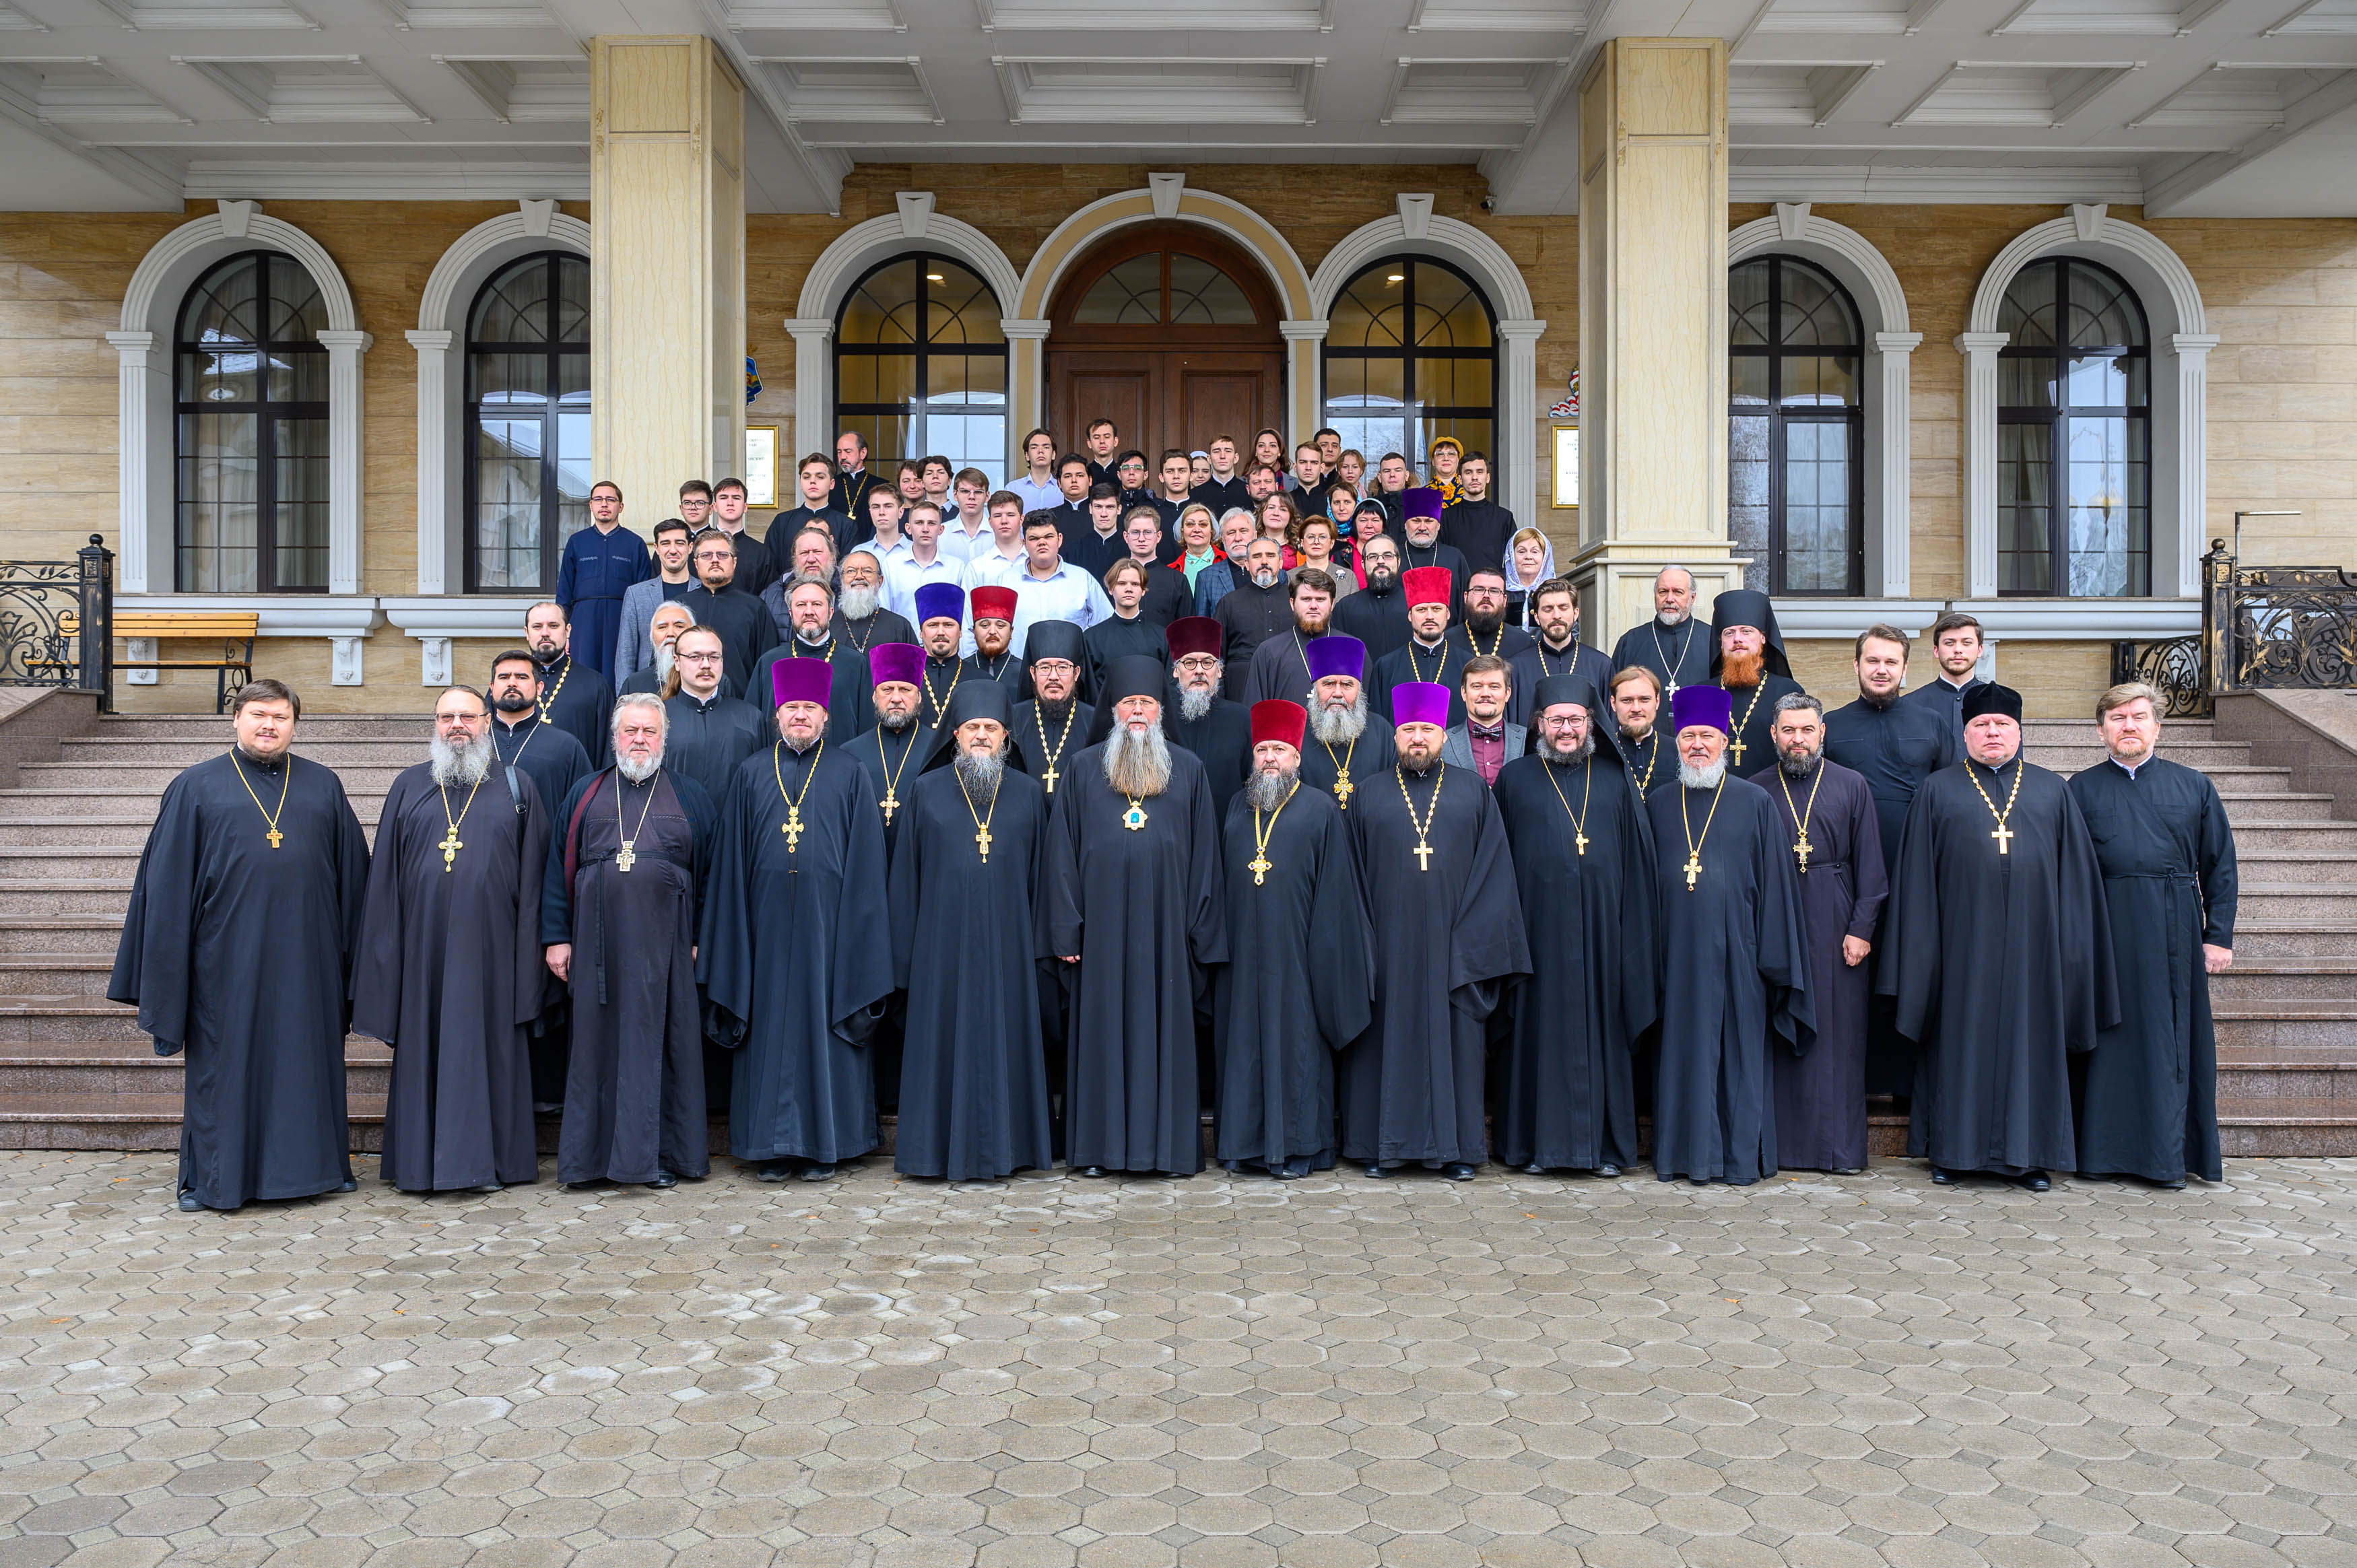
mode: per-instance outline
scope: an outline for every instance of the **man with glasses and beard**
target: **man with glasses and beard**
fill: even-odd
[[[1531,648],[1534,640],[1529,633],[1507,623],[1506,574],[1500,568],[1484,565],[1472,566],[1459,581],[1462,594],[1461,619],[1448,633],[1463,646],[1467,657],[1484,656],[1511,660]]]
[[[429,759],[407,768],[391,784],[381,812],[354,961],[351,1028],[393,1047],[381,1169],[387,1183],[403,1191],[490,1191],[536,1179],[537,1165],[527,1033],[553,990],[537,938],[549,832],[549,812],[533,781],[498,761],[488,704],[469,686],[451,686],[437,700]]]
[[[1355,638],[1335,634],[1313,639],[1303,650],[1313,680],[1299,769],[1303,781],[1333,797],[1339,809],[1346,813],[1372,780],[1389,773],[1397,760],[1390,725],[1379,722],[1370,727],[1364,677],[1368,650]]]
[[[1222,838],[1232,961],[1218,972],[1214,1009],[1218,1157],[1232,1170],[1255,1165],[1277,1179],[1297,1179],[1336,1164],[1332,1057],[1365,1030],[1372,1004],[1372,934],[1343,815],[1326,793],[1302,785],[1300,767],[1307,713],[1297,704],[1277,699],[1253,708],[1254,773],[1227,810]]]
[[[1166,740],[1161,723],[1166,677],[1153,660],[1132,656],[1108,668],[1091,736],[1053,806],[1040,919],[1048,950],[1076,969],[1071,986],[1065,1115],[1067,1160],[1084,1177],[1121,1172],[1188,1176],[1202,1168],[1194,1000],[1229,955],[1217,821],[1202,763]]]
[[[748,672],[779,641],[778,626],[768,606],[737,582],[737,556],[734,540],[718,530],[708,530],[695,540],[692,560],[699,583],[679,599],[694,613],[698,625],[712,628],[723,639],[726,669]]]
[[[1629,789],[1620,755],[1596,733],[1609,719],[1603,697],[1585,677],[1561,673],[1544,678],[1533,698],[1533,754],[1508,761],[1495,781],[1495,795],[1511,852],[1532,966],[1506,997],[1512,1026],[1497,1098],[1494,1133],[1501,1160],[1529,1174],[1566,1168],[1617,1177],[1637,1156],[1634,1045],[1656,1016],[1652,849],[1643,798]]]
[[[662,766],[668,715],[660,698],[634,693],[617,702],[612,721],[615,764],[583,780],[559,808],[543,885],[540,936],[549,971],[570,987],[573,1032],[557,1168],[560,1181],[574,1187],[611,1181],[664,1189],[709,1172],[701,1017],[693,950],[718,813],[701,787]]]
[[[1211,793],[1215,819],[1223,820],[1230,800],[1250,771],[1252,746],[1248,709],[1222,694],[1224,666],[1220,654],[1223,630],[1216,620],[1199,617],[1175,620],[1165,634],[1171,657],[1170,705],[1162,715],[1162,727],[1173,744],[1191,753],[1202,764]]]
[[[1092,705],[1080,700],[1082,676],[1089,660],[1082,630],[1068,622],[1048,619],[1032,625],[1028,631],[1021,701],[1012,710],[1009,742],[1021,755],[1023,771],[1039,783],[1050,806],[1057,789],[1084,745],[1093,717]]]
[[[1370,660],[1379,660],[1407,643],[1413,634],[1406,600],[1401,587],[1399,543],[1388,536],[1380,534],[1360,540],[1357,560],[1366,581],[1360,592],[1344,596],[1333,609],[1331,630],[1356,638],[1365,645]]]
[[[878,556],[869,549],[856,548],[845,554],[840,570],[841,589],[833,621],[834,634],[848,642],[854,652],[864,658],[867,650],[877,642],[918,643],[915,627],[908,618],[882,606],[882,567]]]
[[[766,724],[759,711],[751,704],[724,694],[721,664],[726,656],[718,633],[699,625],[683,632],[675,641],[677,687],[664,703],[669,717],[666,745],[667,764],[675,773],[691,778],[715,800],[723,800],[737,766],[761,746]]]
[[[905,1045],[899,1079],[895,1169],[902,1175],[960,1181],[991,1180],[1053,1165],[1052,1123],[1043,1043],[1039,908],[1049,830],[1050,801],[1009,741],[1012,714],[1004,687],[984,681],[962,687],[909,790],[905,822],[890,871],[894,981],[906,993]]]
[[[1888,889],[1874,799],[1864,778],[1825,757],[1826,730],[1820,703],[1804,693],[1780,698],[1770,736],[1778,751],[1779,769],[1758,777],[1780,815],[1796,869],[1811,960],[1809,981],[1816,1042],[1805,1055],[1777,1054],[1775,1060],[1775,1119],[1779,1166],[1857,1175],[1868,1162],[1865,1090],[1871,972],[1867,963]]]

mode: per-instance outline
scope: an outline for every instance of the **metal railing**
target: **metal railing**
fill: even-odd
[[[94,692],[102,710],[111,709],[113,677],[113,555],[99,534],[91,534],[89,545],[70,561],[0,562],[0,685],[57,687]]]
[[[2113,645],[2113,680],[2143,680],[2162,692],[2172,717],[2208,714],[2219,695],[2268,689],[2330,689],[2357,686],[2357,576],[2331,565],[2244,565],[2221,538],[2203,557],[2202,628],[2198,635],[2139,643],[2122,642]]]

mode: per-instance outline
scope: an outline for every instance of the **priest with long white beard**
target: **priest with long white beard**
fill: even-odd
[[[1071,996],[1065,1119],[1068,1164],[1081,1176],[1101,1176],[1112,1172],[1189,1176],[1204,1163],[1193,1012],[1212,967],[1228,960],[1219,826],[1201,762],[1167,740],[1161,725],[1165,675],[1156,660],[1135,655],[1108,665],[1091,739],[1055,797],[1039,914],[1047,950],[1076,969]]]
[[[379,822],[352,975],[353,1029],[394,1047],[381,1169],[389,1185],[406,1191],[491,1190],[535,1179],[537,1169],[527,1030],[552,990],[538,940],[541,890],[550,834],[550,811],[529,776],[499,763],[485,700],[468,686],[451,686],[437,700],[429,760],[406,768],[391,785]]]
[[[1371,732],[1364,677],[1368,650],[1359,638],[1331,634],[1310,641],[1303,651],[1313,679],[1299,768],[1301,781],[1331,796],[1344,812],[1371,781],[1389,773],[1398,761],[1390,725],[1375,724]]]
[[[1222,694],[1221,626],[1210,618],[1189,617],[1174,620],[1164,633],[1172,658],[1170,705],[1162,717],[1162,728],[1173,745],[1190,752],[1203,765],[1211,789],[1215,822],[1223,820],[1229,803],[1253,767],[1248,707]]]

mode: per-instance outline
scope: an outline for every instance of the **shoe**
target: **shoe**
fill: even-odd
[[[1311,1174],[1311,1161],[1307,1156],[1291,1158],[1285,1162],[1282,1171],[1282,1179],[1304,1179]]]
[[[773,1161],[760,1166],[756,1174],[759,1180],[767,1183],[781,1183],[791,1178],[792,1172],[790,1163],[785,1161]]]
[[[1541,1164],[1535,1163],[1531,1163],[1519,1167],[1521,1174],[1534,1176],[1544,1176],[1547,1174],[1547,1167]]]
[[[537,1117],[553,1117],[561,1115],[563,1109],[562,1102],[547,1101],[534,1101],[533,1107],[533,1112]]]
[[[837,1166],[831,1163],[824,1164],[813,1163],[805,1166],[800,1174],[800,1179],[805,1182],[815,1183],[833,1179],[837,1174]]]
[[[1854,1167],[1835,1167],[1830,1174],[1846,1176],[1852,1176],[1864,1174],[1866,1168],[1862,1166]]]
[[[342,1193],[350,1193],[358,1190],[358,1182],[354,1179],[345,1179],[336,1190]]]
[[[1602,1178],[1619,1178],[1623,1173],[1621,1167],[1608,1163],[1597,1167],[1595,1175]]]
[[[1475,1178],[1477,1168],[1472,1163],[1454,1162],[1442,1165],[1441,1174],[1445,1179],[1455,1181],[1469,1181]]]
[[[1957,1185],[1957,1177],[1947,1169],[1934,1165],[1931,1171],[1931,1178],[1935,1185],[1950,1186]]]
[[[658,1176],[643,1184],[649,1189],[664,1190],[675,1187],[678,1184],[677,1176],[667,1171],[660,1171]]]
[[[1097,1165],[1089,1165],[1078,1168],[1074,1174],[1085,1178],[1099,1179],[1105,1177],[1107,1174],[1106,1168]]]
[[[2019,1184],[2028,1190],[2033,1192],[2045,1192],[2050,1189],[2051,1183],[2049,1175],[2043,1171],[2032,1170],[2018,1177]]]
[[[467,1191],[479,1195],[494,1195],[504,1191],[503,1185],[496,1180],[468,1187]]]
[[[202,1211],[206,1206],[190,1192],[183,1192],[178,1195],[178,1205],[179,1211],[192,1213]]]
[[[2174,1180],[2156,1183],[2155,1186],[2160,1190],[2178,1192],[2186,1191],[2187,1184],[2185,1179],[2180,1177]]]
[[[570,1192],[586,1192],[593,1190],[603,1185],[601,1180],[592,1179],[564,1184],[564,1190]]]
[[[1393,1171],[1377,1163],[1368,1164],[1364,1168],[1366,1176],[1377,1179],[1388,1179],[1394,1175]]]

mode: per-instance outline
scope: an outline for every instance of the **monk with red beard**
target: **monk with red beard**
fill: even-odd
[[[1769,596],[1757,590],[1738,589],[1718,593],[1713,606],[1711,679],[1728,693],[1732,705],[1731,738],[1726,753],[1730,772],[1745,779],[1774,769],[1778,763],[1778,754],[1770,733],[1780,698],[1803,689],[1793,680]]]

